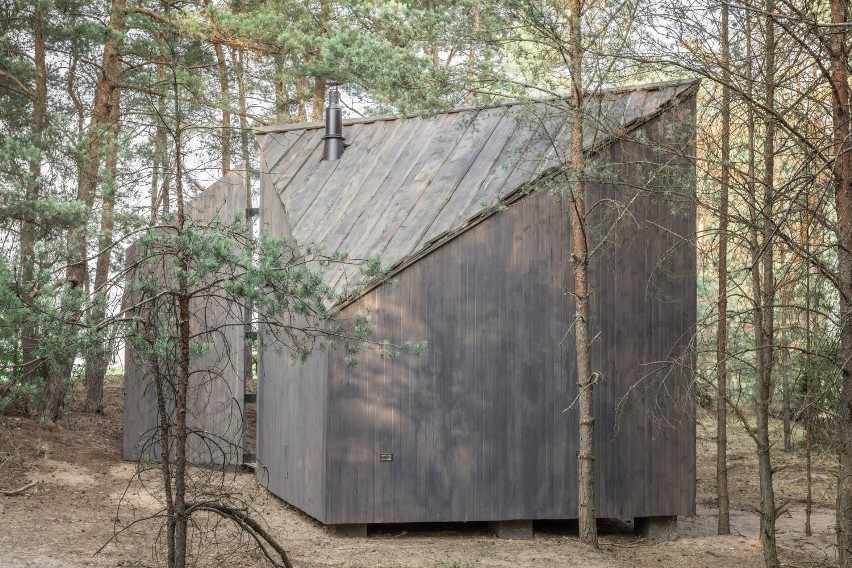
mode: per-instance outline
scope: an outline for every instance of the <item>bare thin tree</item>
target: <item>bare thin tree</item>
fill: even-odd
[[[730,522],[727,459],[727,407],[728,401],[727,378],[727,317],[728,297],[727,293],[728,273],[727,263],[728,251],[728,217],[730,182],[731,95],[729,86],[730,80],[730,44],[729,7],[728,3],[723,3],[721,16],[722,78],[723,76],[721,122],[721,164],[719,222],[718,268],[718,313],[716,358],[717,380],[717,459],[718,535],[730,535]]]

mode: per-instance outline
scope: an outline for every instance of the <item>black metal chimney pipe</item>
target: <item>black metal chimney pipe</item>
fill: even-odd
[[[338,160],[342,156],[344,149],[344,138],[342,135],[342,108],[340,104],[340,96],[336,85],[332,85],[329,94],[329,99],[325,114],[325,128],[323,160],[328,161]]]

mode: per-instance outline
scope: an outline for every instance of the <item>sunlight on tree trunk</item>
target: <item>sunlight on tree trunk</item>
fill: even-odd
[[[848,41],[848,4],[843,0],[830,0],[831,23],[836,25],[830,31],[830,79],[832,90],[832,114],[834,131],[832,153],[836,160],[833,168],[837,217],[838,264],[839,268],[841,364],[842,387],[839,412],[840,432],[840,459],[838,476],[837,513],[836,525],[839,561],[842,568],[852,567],[852,312],[852,207],[852,119],[850,105]]]
[[[575,333],[577,376],[579,391],[579,439],[578,512],[580,540],[594,548],[598,548],[595,507],[595,473],[594,388],[597,375],[592,371],[591,356],[591,340],[589,332],[589,259],[586,226],[586,191],[584,177],[585,159],[583,133],[583,109],[582,42],[581,30],[582,8],[581,0],[572,0],[570,7],[570,38],[569,47],[572,85],[571,94],[571,156],[569,188],[570,196],[572,239],[572,252],[571,259],[574,267]]]

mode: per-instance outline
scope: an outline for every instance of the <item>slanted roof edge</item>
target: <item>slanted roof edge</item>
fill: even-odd
[[[693,85],[697,88],[700,83],[700,78],[663,81],[620,87],[602,88],[586,94],[589,96],[594,96],[642,91],[654,91],[672,87]],[[294,124],[272,125],[254,128],[253,131],[256,136],[300,130],[312,130],[324,128],[325,122],[304,122]],[[524,104],[531,102],[542,102],[562,100],[561,98],[550,97],[534,98],[527,101],[513,100],[495,104],[482,106],[462,106],[435,113],[435,115],[475,111]],[[431,114],[421,112],[398,115],[391,114],[360,117],[347,119],[342,122],[344,126],[359,124],[366,124],[427,116]]]
[[[482,210],[480,214],[467,220],[463,225],[445,232],[435,237],[427,246],[404,258],[388,268],[386,272],[352,291],[343,299],[336,303],[334,307],[342,309],[350,305],[371,291],[424,257],[458,237],[492,216],[502,208],[511,205],[536,192],[534,186],[558,171],[559,167],[551,167],[533,179],[519,186],[504,197],[500,202]],[[678,81],[652,84],[668,87],[684,85],[689,87],[660,106],[655,112],[643,115],[609,135],[594,146],[588,148],[583,152],[588,155],[599,152],[612,144],[621,137],[639,128],[678,104],[680,104],[696,95],[700,84],[699,78],[686,81]],[[621,93],[642,89],[622,89]]]

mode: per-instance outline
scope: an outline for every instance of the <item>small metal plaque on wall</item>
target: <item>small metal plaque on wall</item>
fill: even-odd
[[[393,460],[393,453],[380,453],[380,462],[392,462]]]

